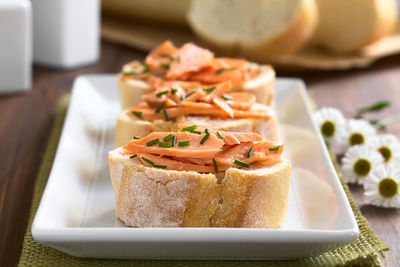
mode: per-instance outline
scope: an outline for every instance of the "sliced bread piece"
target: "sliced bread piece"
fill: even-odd
[[[250,1],[234,0],[192,0],[188,15],[188,21],[195,33],[206,42],[223,53],[238,55],[243,55],[248,58],[255,61],[263,62],[271,60],[298,50],[308,41],[312,34],[317,22],[317,15],[316,6],[314,0],[254,0]]]
[[[313,43],[318,44],[327,48],[332,51],[339,53],[355,51],[380,39],[388,35],[394,28],[398,20],[397,9],[397,0],[316,0],[319,14],[319,22],[312,40]]]

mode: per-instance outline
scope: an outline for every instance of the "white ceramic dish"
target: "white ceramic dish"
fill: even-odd
[[[108,173],[107,152],[113,148],[115,120],[120,108],[118,98],[117,75],[89,75],[77,78],[74,85],[69,108],[51,173],[32,227],[33,238],[37,241],[74,256],[102,258],[209,259],[287,259],[312,256],[348,243],[357,238],[359,230],[350,206],[338,179],[320,135],[312,121],[310,107],[303,84],[299,79],[278,79],[276,85],[276,105],[282,141],[285,143],[286,156],[292,160],[293,168],[292,185],[286,222],[278,229],[193,228],[128,228],[115,218],[114,195]]]

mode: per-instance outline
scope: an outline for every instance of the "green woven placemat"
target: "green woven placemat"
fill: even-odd
[[[30,231],[33,219],[37,209],[50,172],[57,147],[59,138],[61,132],[69,102],[69,96],[65,96],[60,101],[53,128],[38,175],[34,189],[33,197],[28,226],[24,239],[23,248],[19,263],[19,266],[229,266],[339,266],[383,266],[379,256],[384,256],[384,251],[388,251],[388,247],[374,234],[367,221],[362,215],[352,198],[349,190],[344,180],[340,178],[344,189],[351,205],[360,229],[360,235],[358,239],[352,243],[315,257],[301,259],[289,261],[208,261],[156,260],[106,260],[88,259],[73,257],[38,243],[33,240]]]

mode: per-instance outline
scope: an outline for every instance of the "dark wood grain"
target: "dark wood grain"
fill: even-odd
[[[33,187],[38,169],[40,165],[55,112],[58,99],[64,94],[70,91],[74,80],[77,75],[93,73],[114,73],[119,71],[121,65],[133,59],[143,59],[145,53],[121,46],[102,41],[101,58],[97,64],[70,70],[64,70],[34,66],[33,87],[31,93],[0,96],[0,247],[0,266],[13,266],[17,264],[21,252],[23,239],[28,217]],[[288,73],[278,71],[278,75],[295,76],[305,79],[309,90],[318,106],[333,106],[341,109],[346,116],[352,116],[358,107],[383,99],[392,100],[393,106],[381,116],[400,112],[400,55],[383,60],[368,69],[348,71]],[[358,204],[360,204],[362,213],[366,216],[374,230],[391,249],[384,262],[388,266],[397,266],[400,261],[400,211],[393,209],[383,209],[365,205],[361,188],[357,187],[351,187]],[[400,135],[400,123],[389,128],[390,132]]]

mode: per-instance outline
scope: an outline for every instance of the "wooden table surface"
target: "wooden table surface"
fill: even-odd
[[[21,252],[23,239],[26,228],[34,183],[44,153],[45,147],[51,128],[58,100],[63,94],[70,92],[75,77],[82,74],[95,73],[114,73],[118,72],[122,64],[134,59],[143,59],[145,54],[130,48],[102,41],[101,57],[97,64],[70,70],[64,70],[35,66],[33,77],[33,87],[31,93],[7,95],[0,96],[0,228],[0,266],[13,266],[17,264]],[[310,92],[319,107],[326,106],[332,106],[341,109],[345,115],[349,117],[353,116],[358,107],[367,105],[379,100],[392,100],[392,107],[378,116],[386,116],[390,114],[400,113],[400,56],[394,56],[379,61],[368,69],[347,71],[295,73],[278,72],[278,76],[291,76],[300,77],[304,79]],[[352,192],[364,215],[369,221],[374,231],[391,249],[384,261],[387,266],[398,266],[400,262],[400,210],[378,208],[365,204],[360,187],[352,186]],[[400,137],[400,122],[389,127],[389,131]]]

